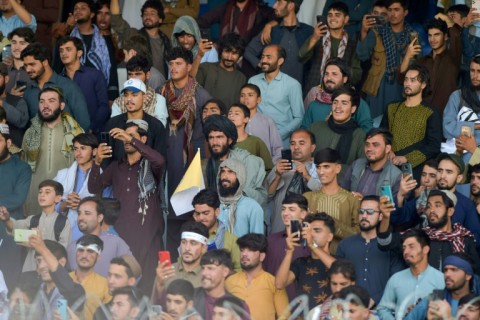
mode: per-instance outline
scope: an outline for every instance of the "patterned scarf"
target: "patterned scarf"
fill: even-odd
[[[439,230],[434,229],[428,226],[423,229],[431,240],[443,241],[447,241],[452,243],[454,252],[463,252],[465,246],[464,237],[469,237],[474,238],[473,234],[459,223],[455,223],[452,228],[452,232],[447,232]]]
[[[233,32],[238,33],[243,38],[247,37],[250,32],[254,26],[257,14],[259,10],[257,3],[257,1],[250,0],[239,14],[237,23],[234,26],[234,15],[236,8],[236,0],[230,0],[227,4],[225,14],[220,27],[221,32],[220,36]]]
[[[110,70],[111,66],[110,57],[107,44],[104,38],[100,33],[99,29],[96,25],[92,25],[94,29],[93,38],[90,49],[87,54],[86,46],[84,42],[83,49],[84,53],[81,58],[82,65],[84,65],[88,56],[90,63],[97,69],[101,71],[105,78],[107,83],[109,83]],[[70,36],[78,38],[83,41],[82,36],[79,31],[78,26],[75,26],[71,32]]]
[[[329,59],[330,59],[331,53],[331,35],[329,31],[327,31],[327,33],[323,36],[322,41],[323,50],[323,54],[320,73],[322,75],[322,79],[324,73],[326,64]],[[339,58],[343,58],[346,50],[348,39],[348,34],[344,29],[342,32],[342,38],[340,41],[337,53],[337,57]]]
[[[145,95],[142,108],[144,112],[150,115],[155,117],[155,109],[157,101],[156,96],[155,90],[151,87],[147,87],[147,91]],[[126,100],[125,100],[123,95],[120,95],[115,101],[121,110],[122,114],[127,112],[126,104]]]
[[[403,57],[406,48],[410,41],[411,41],[410,36],[411,32],[414,32],[413,28],[406,22],[404,26],[404,31],[402,32],[396,37],[392,29],[391,25],[388,23],[384,25],[375,25],[376,30],[381,37],[386,51],[386,73],[388,77],[389,81],[394,81],[395,75],[395,70],[399,65],[400,61],[396,57]]]
[[[170,135],[175,134],[177,129],[178,128],[185,124],[185,130],[184,149],[188,148],[191,139],[195,117],[196,103],[195,94],[199,84],[193,77],[189,76],[187,84],[183,89],[183,90],[179,97],[175,97],[175,87],[172,80],[168,80],[162,89],[161,94],[166,98],[168,109],[169,117]]]
[[[324,91],[322,83],[310,89],[304,100],[304,107],[307,108],[310,104],[312,102],[316,100],[317,101],[321,103],[331,104],[331,96],[333,95]]]
[[[142,157],[140,164],[139,174],[137,183],[139,188],[139,197],[138,197],[140,205],[138,212],[142,214],[142,225],[143,225],[145,217],[147,213],[148,207],[147,202],[148,198],[156,189],[156,182],[153,174],[151,170],[151,167],[148,160]]]
[[[31,126],[26,132],[23,141],[22,147],[24,151],[25,160],[30,166],[34,173],[36,169],[36,165],[40,152],[41,136],[43,123],[37,115],[31,121]],[[73,157],[73,145],[72,140],[77,135],[84,132],[78,123],[66,111],[61,113],[62,122],[64,129],[64,138],[61,153],[67,158]]]
[[[330,104],[332,104],[332,93],[327,93],[322,87],[319,92],[316,94],[315,99],[316,100],[321,103]]]

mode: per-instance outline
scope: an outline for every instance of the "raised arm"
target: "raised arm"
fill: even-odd
[[[15,13],[20,19],[24,24],[29,25],[33,22],[35,22],[33,17],[25,8],[25,7],[15,0],[9,0],[10,3]],[[35,25],[35,30],[36,28],[36,23]]]
[[[277,273],[275,277],[275,285],[277,289],[283,289],[292,283],[295,279],[295,275],[290,269],[293,258],[295,247],[299,246],[298,240],[298,236],[295,237],[294,238],[287,227],[286,249],[284,258],[278,269]]]

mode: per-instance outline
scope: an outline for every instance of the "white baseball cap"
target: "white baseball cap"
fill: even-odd
[[[135,93],[140,92],[146,93],[146,87],[143,81],[142,81],[138,79],[129,79],[124,83],[122,93],[127,90],[131,91]]]

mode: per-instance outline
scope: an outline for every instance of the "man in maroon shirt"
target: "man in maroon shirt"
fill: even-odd
[[[103,160],[112,156],[112,147],[104,143],[99,145],[95,161],[91,169],[88,186],[89,192],[96,194],[101,192],[106,186],[112,186],[114,197],[120,200],[121,206],[121,213],[115,225],[116,230],[130,247],[133,254],[142,266],[144,272],[139,286],[146,292],[151,292],[157,264],[157,258],[155,253],[162,249],[163,219],[161,212],[159,193],[157,186],[164,168],[165,160],[163,156],[152,148],[146,145],[147,139],[148,123],[142,119],[127,120],[126,129],[112,128],[109,133],[112,138],[123,142],[126,156],[113,162],[100,174],[100,166]]]
[[[308,213],[308,203],[306,199],[303,195],[294,193],[287,193],[282,203],[281,213],[281,217],[285,227],[285,230],[273,233],[268,236],[268,248],[266,257],[263,263],[265,270],[275,276],[285,254],[286,246],[285,238],[287,237],[286,229],[290,228],[290,220],[298,220],[302,221]],[[310,255],[310,249],[306,246],[299,246],[295,248],[293,260],[302,257],[306,257]],[[296,284],[294,283],[286,287],[289,300],[293,300],[296,296]]]

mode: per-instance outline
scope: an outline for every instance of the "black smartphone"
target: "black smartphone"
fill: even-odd
[[[19,80],[17,81],[16,82],[16,88],[19,88],[27,85],[27,82],[25,81]]]
[[[285,149],[281,151],[281,158],[284,160],[288,160],[292,165],[292,154],[290,149]]]
[[[292,235],[297,234],[298,234],[298,239],[301,240],[302,238],[302,224],[300,220],[292,220],[294,219],[290,220],[290,230]]]
[[[111,137],[109,133],[110,132],[101,132],[100,135],[100,143],[105,143],[110,146],[111,146]]]
[[[211,41],[210,38],[209,32],[205,30],[201,30],[201,39],[202,39],[206,40]]]
[[[434,301],[443,300],[444,298],[444,290],[433,290],[428,296],[428,300],[430,301]]]
[[[327,18],[325,16],[321,15],[317,15],[316,18],[317,24],[322,23],[323,25],[327,25]]]
[[[384,19],[386,18],[380,15],[369,15],[368,14],[367,19],[375,19],[375,24],[380,25],[381,25],[385,24],[386,20]]]

